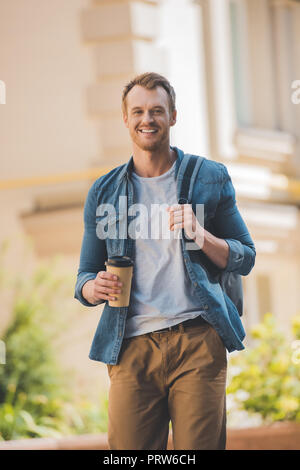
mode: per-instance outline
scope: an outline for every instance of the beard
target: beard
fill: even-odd
[[[145,151],[154,151],[158,150],[161,146],[161,142],[160,140],[155,142],[149,143],[145,142],[136,142],[136,146],[137,144],[139,148]]]
[[[164,143],[164,142],[168,140],[168,130],[167,130],[160,136],[155,135],[152,142],[149,138],[149,142],[148,143],[146,139],[143,139],[142,135],[138,132],[134,131],[132,136],[131,134],[131,136],[133,141],[141,150],[148,151],[155,151],[160,149]]]

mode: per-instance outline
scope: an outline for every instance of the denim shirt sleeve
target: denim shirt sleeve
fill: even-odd
[[[221,164],[224,176],[219,202],[214,219],[215,235],[225,240],[229,247],[229,255],[227,265],[222,271],[229,272],[235,272],[241,275],[247,275],[252,269],[255,263],[256,252],[254,244],[244,221],[237,207],[234,187],[231,178],[225,165]]]
[[[84,232],[81,249],[79,267],[78,271],[74,297],[80,301],[83,305],[92,307],[105,302],[104,300],[94,304],[89,303],[82,295],[82,287],[88,280],[95,279],[99,271],[105,270],[105,265],[104,263],[107,258],[107,254],[105,241],[97,237],[96,230],[96,210],[97,202],[95,190],[95,184],[90,189],[87,196],[84,208]]]

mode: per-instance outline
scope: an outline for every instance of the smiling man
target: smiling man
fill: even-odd
[[[155,73],[145,73],[135,78],[124,87],[122,101],[123,118],[132,142],[133,152],[128,163],[120,166],[98,179],[89,190],[84,211],[85,228],[75,292],[75,297],[85,305],[90,307],[106,302],[91,348],[89,358],[106,363],[110,379],[108,437],[110,449],[166,449],[170,420],[172,424],[174,449],[224,449],[226,442],[226,399],[225,395],[227,364],[226,348],[229,352],[243,349],[244,330],[236,306],[223,291],[216,276],[223,272],[247,275],[255,264],[255,250],[253,242],[236,205],[234,188],[226,168],[223,164],[204,158],[200,169],[191,182],[191,204],[180,205],[178,196],[184,179],[185,155],[181,149],[170,145],[170,129],[176,122],[175,92],[167,79]],[[146,214],[151,214],[147,223],[158,223],[152,218],[154,204],[165,205],[168,218],[169,238],[162,237],[163,227],[159,227],[159,237],[97,238],[97,208],[102,204],[111,204],[117,211],[112,223],[119,228],[124,215],[120,209],[120,198],[128,197],[128,210],[137,204],[147,208]],[[108,302],[123,290],[118,279],[105,270],[105,261],[113,255],[126,255],[134,259],[134,270],[129,307],[110,307]],[[204,205],[206,226],[200,223],[193,210],[198,202]],[[198,249],[189,252],[184,238],[180,237],[182,230]]]

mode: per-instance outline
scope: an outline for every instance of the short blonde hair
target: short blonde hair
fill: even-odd
[[[161,75],[153,72],[147,72],[134,77],[130,82],[126,84],[123,90],[122,97],[122,110],[125,114],[127,110],[126,99],[127,95],[132,88],[136,85],[139,85],[145,88],[150,90],[154,89],[159,86],[163,87],[168,95],[169,103],[169,107],[171,114],[176,108],[175,102],[176,98],[175,91],[167,79]]]

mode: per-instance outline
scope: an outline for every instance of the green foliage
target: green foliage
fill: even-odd
[[[103,394],[100,398],[99,404],[91,403],[90,401],[82,400],[75,405],[76,406],[71,406],[68,414],[67,418],[72,426],[76,431],[76,434],[99,433],[107,433],[108,415],[108,399],[107,394]]]
[[[71,299],[73,295],[73,284],[67,277],[55,273],[56,259],[46,265],[40,265],[32,271],[20,277],[15,275],[11,277],[3,268],[3,256],[0,256],[0,286],[9,288],[11,295],[11,322],[2,336],[6,349],[6,363],[0,365],[0,440],[36,437],[58,437],[68,434],[106,431],[107,425],[107,399],[103,397],[99,404],[93,404],[74,397],[70,387],[71,375],[60,367],[55,352],[55,340],[70,319],[67,312],[65,299]]]
[[[235,403],[237,409],[244,410],[251,414],[259,414],[262,418],[263,422],[268,423],[285,420],[292,421],[300,421],[300,314],[292,320],[292,331],[294,338],[290,342],[278,329],[274,317],[270,314],[266,314],[262,322],[253,328],[251,334],[254,341],[253,347],[249,348],[235,356],[229,361],[229,384],[227,388],[227,394]]]

